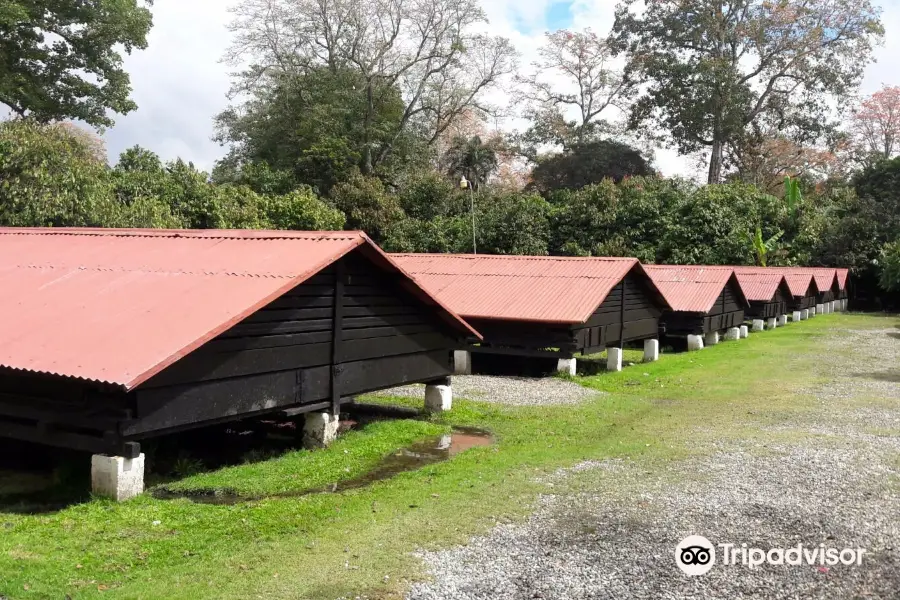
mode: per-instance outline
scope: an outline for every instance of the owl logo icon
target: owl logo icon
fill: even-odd
[[[715,547],[708,539],[702,536],[695,535],[691,535],[682,540],[676,547],[675,552],[676,565],[686,574],[692,576],[702,575],[708,572],[712,568],[715,563]]]

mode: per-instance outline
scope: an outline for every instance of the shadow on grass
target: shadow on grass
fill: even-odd
[[[189,476],[230,466],[262,462],[302,449],[302,425],[304,416],[292,418],[270,418],[243,421],[164,436],[141,442],[145,457],[145,485],[147,489],[172,483]],[[90,500],[90,454],[14,440],[0,439],[0,514],[41,514],[52,513]],[[385,418],[421,418],[417,411],[400,407],[360,405],[350,404],[341,419],[342,433]]]

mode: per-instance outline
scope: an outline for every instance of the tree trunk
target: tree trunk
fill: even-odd
[[[721,140],[715,139],[712,144],[708,177],[708,184],[714,184],[719,183],[721,179],[722,163],[723,159],[724,145]]]

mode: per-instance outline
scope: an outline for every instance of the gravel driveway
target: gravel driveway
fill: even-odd
[[[574,382],[554,377],[537,378],[476,375],[455,375],[451,378],[454,397],[518,406],[533,405],[575,404],[603,393],[588,389]],[[376,395],[417,397],[424,398],[424,385],[416,384],[379,391]]]
[[[717,443],[706,457],[675,463],[667,473],[648,473],[629,461],[585,463],[575,468],[605,481],[608,492],[587,494],[562,493],[542,496],[537,511],[523,524],[499,525],[486,536],[474,539],[465,547],[421,555],[434,580],[412,586],[409,599],[545,599],[818,598],[900,598],[900,363],[899,330],[837,331],[816,369],[834,380],[812,391],[821,402],[820,409],[750,439]],[[714,544],[728,543],[766,549],[796,545],[867,549],[861,566],[763,566],[755,568],[716,564],[708,574],[695,577],[684,576],[675,566],[674,545],[691,534],[704,535]],[[855,347],[855,361],[846,361],[844,351]],[[569,473],[555,474],[562,489]]]

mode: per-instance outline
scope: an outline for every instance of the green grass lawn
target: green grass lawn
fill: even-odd
[[[898,318],[833,314],[689,354],[663,355],[660,362],[574,379],[598,392],[597,398],[573,407],[506,407],[457,399],[452,412],[429,421],[403,420],[375,423],[345,436],[326,451],[293,451],[274,459],[197,474],[166,485],[180,490],[226,488],[251,495],[280,494],[352,478],[375,465],[380,457],[415,440],[447,431],[451,426],[477,426],[495,433],[496,445],[469,450],[450,460],[348,492],[260,500],[230,505],[198,504],[185,499],[157,500],[148,494],[124,503],[93,500],[47,514],[20,514],[0,507],[0,595],[15,598],[146,598],[169,597],[214,598],[332,598],[362,594],[385,598],[400,597],[408,580],[424,576],[412,551],[457,544],[503,520],[523,518],[546,485],[539,476],[584,460],[626,456],[656,467],[697,452],[696,436],[752,436],[757,426],[779,422],[795,412],[809,410],[812,402],[797,391],[815,381],[810,367],[820,353],[827,352],[826,336],[835,328],[894,327]],[[396,398],[395,404],[417,405],[418,401]]]

